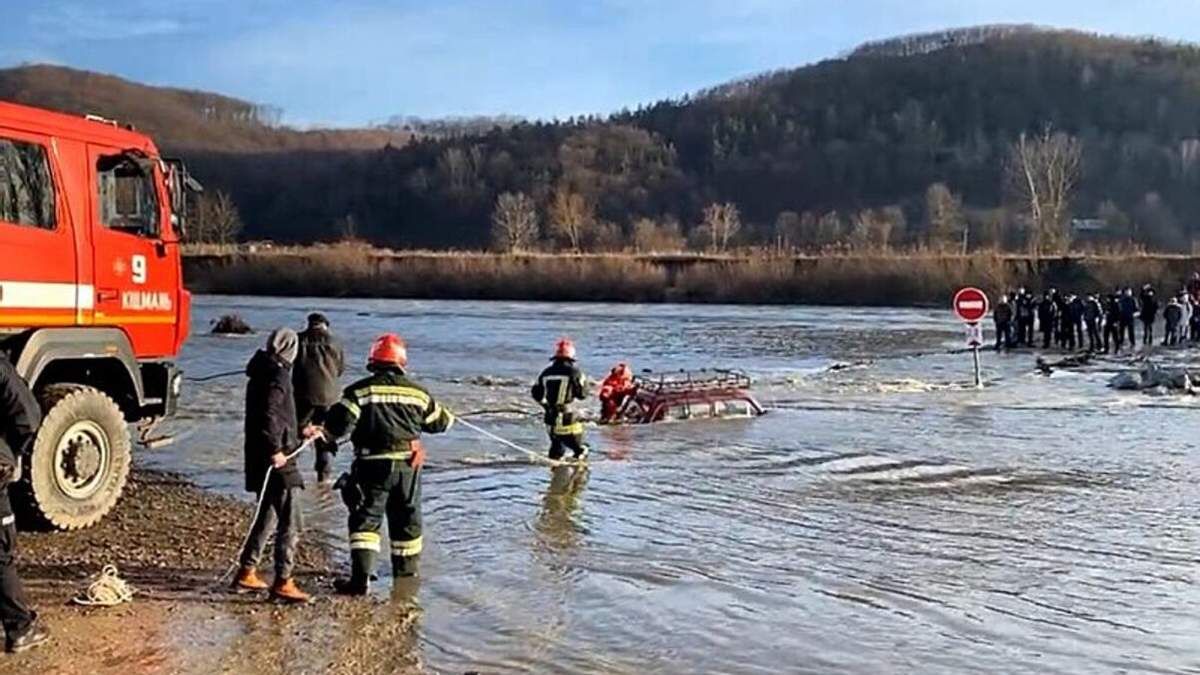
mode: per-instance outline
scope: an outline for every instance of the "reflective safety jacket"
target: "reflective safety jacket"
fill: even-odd
[[[572,359],[555,359],[539,376],[531,389],[531,397],[543,406],[546,414],[544,419],[554,435],[578,435],[583,433],[583,424],[577,420],[571,404],[586,397],[584,377]]]
[[[398,367],[378,368],[372,375],[353,384],[346,388],[340,401],[331,408],[326,420],[326,429],[335,438],[343,437],[352,427],[351,440],[358,458],[407,460],[412,455],[412,443],[424,433],[443,433],[453,425],[454,418],[450,411],[440,405],[427,390],[414,382]]]

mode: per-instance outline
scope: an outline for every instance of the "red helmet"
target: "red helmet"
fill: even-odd
[[[389,333],[378,337],[371,346],[368,359],[368,364],[407,366],[407,350],[405,341],[397,335]]]
[[[554,358],[574,360],[576,357],[576,350],[574,342],[567,338],[562,338],[556,344]]]

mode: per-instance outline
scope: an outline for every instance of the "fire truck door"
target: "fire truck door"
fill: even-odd
[[[89,158],[94,176],[90,211],[94,246],[95,324],[122,326],[130,337],[137,355],[142,358],[171,355],[175,342],[176,305],[179,285],[178,270],[163,240],[169,217],[155,162],[138,154],[89,145]]]

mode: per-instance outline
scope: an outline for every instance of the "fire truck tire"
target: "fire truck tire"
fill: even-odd
[[[103,518],[117,503],[127,482],[131,464],[131,443],[128,425],[118,405],[102,391],[82,385],[61,384],[46,387],[41,397],[44,420],[35,441],[27,472],[19,485],[27,498],[30,513],[39,524],[62,530],[74,530],[89,527]]]

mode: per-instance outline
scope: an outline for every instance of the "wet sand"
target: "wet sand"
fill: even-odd
[[[333,596],[328,544],[310,536],[301,543],[297,576],[300,585],[317,597],[311,606],[293,607],[274,604],[263,594],[236,595],[217,576],[229,569],[252,512],[249,504],[201,490],[175,475],[136,469],[119,507],[96,527],[78,532],[21,532],[19,566],[36,608],[53,633],[52,643],[25,654],[0,657],[0,673],[303,673],[360,673],[409,672],[421,669],[415,654],[415,626],[420,614],[414,603],[416,587],[399,585],[391,594],[358,601]],[[112,608],[83,608],[70,602],[107,563],[117,565],[121,576],[138,590],[133,602]],[[271,574],[269,551],[264,566],[268,580]]]

